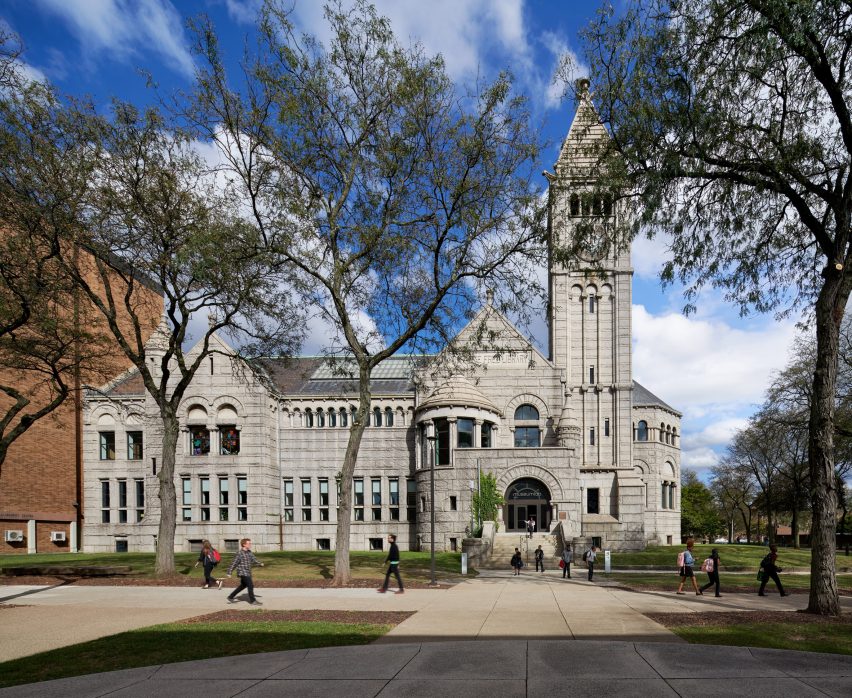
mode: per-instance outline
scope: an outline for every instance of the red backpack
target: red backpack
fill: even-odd
[[[221,556],[220,554],[215,548],[211,548],[211,551],[210,556],[214,563],[214,564],[218,564],[221,560]]]

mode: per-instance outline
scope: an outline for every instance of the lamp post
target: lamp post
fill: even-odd
[[[435,563],[435,468],[437,461],[437,436],[430,436],[426,438],[430,443],[431,458],[430,479],[430,565],[431,577],[430,586],[436,586]]]

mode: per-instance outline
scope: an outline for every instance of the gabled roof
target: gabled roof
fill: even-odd
[[[643,386],[634,380],[633,383],[633,406],[636,407],[640,406],[661,407],[679,416],[683,416],[680,412],[669,405],[648,390]]]

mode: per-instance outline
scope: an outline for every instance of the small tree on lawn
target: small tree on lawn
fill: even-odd
[[[496,476],[492,473],[480,472],[479,481],[479,489],[473,492],[472,499],[472,506],[475,519],[480,527],[484,521],[493,521],[497,524],[497,518],[499,509],[504,503],[504,499],[498,488]]]

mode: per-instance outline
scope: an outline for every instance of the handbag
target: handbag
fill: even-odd
[[[565,566],[565,561],[562,559],[560,559],[559,563],[559,567],[562,568],[566,567]]]
[[[764,577],[764,572],[763,568],[760,568],[757,572],[757,580],[762,582]]]

